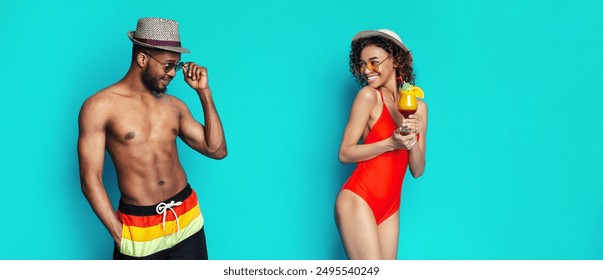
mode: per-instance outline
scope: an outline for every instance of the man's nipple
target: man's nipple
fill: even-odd
[[[128,140],[130,140],[134,138],[135,137],[135,133],[133,132],[129,132],[125,135],[125,139]]]

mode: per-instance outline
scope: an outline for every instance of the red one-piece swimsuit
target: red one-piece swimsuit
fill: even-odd
[[[341,189],[349,190],[363,198],[372,210],[377,224],[380,224],[397,211],[400,207],[402,185],[408,164],[408,150],[397,149],[392,151],[381,154],[369,160],[358,162],[356,168]],[[364,144],[370,144],[391,137],[397,126],[388,109],[384,102],[382,93],[379,90],[383,104],[382,113],[367,135]]]

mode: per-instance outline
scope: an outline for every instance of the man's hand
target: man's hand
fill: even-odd
[[[186,62],[183,68],[184,78],[187,84],[192,88],[197,91],[204,90],[209,88],[207,70],[205,67],[198,65],[193,62]]]

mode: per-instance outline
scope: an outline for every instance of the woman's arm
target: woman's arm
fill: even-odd
[[[417,136],[418,140],[416,144],[411,147],[409,151],[409,168],[413,177],[416,178],[420,177],[423,174],[425,166],[426,137],[428,114],[427,106],[426,103],[419,99],[419,106],[417,112],[408,119],[402,123],[407,124],[410,128],[416,130],[418,135]]]

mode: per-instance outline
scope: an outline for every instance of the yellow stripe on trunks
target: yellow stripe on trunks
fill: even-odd
[[[121,239],[120,252],[123,254],[135,257],[144,257],[172,247],[185,239],[190,237],[201,230],[203,226],[203,217],[199,215],[188,223],[186,227],[182,228],[179,232],[154,239],[150,241],[133,241],[129,239]]]
[[[165,231],[162,223],[153,226],[147,227],[143,227],[131,226],[123,225],[122,235],[122,239],[126,239],[134,241],[148,241],[178,232],[178,224],[180,227],[180,231],[185,228],[196,218],[200,215],[200,208],[198,204],[187,212],[183,214],[178,217],[178,223],[175,220],[170,221],[166,221],[165,226]]]

